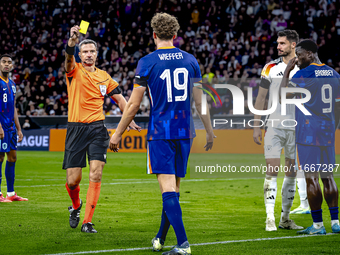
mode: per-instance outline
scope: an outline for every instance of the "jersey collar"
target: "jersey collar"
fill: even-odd
[[[322,66],[326,65],[324,63],[320,64],[315,63],[311,63],[310,65]]]
[[[7,83],[9,82],[9,79],[7,77],[7,81],[2,77],[0,75],[1,80],[2,80]]]
[[[166,47],[162,47],[158,48],[158,50],[161,49],[172,49],[176,47],[174,46],[170,46]]]

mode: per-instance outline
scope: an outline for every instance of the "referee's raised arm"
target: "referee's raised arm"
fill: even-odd
[[[66,72],[69,72],[73,70],[75,66],[75,57],[74,59],[75,46],[79,41],[79,33],[80,27],[76,25],[77,26],[73,26],[70,31],[70,37],[67,44],[65,54],[65,68]]]

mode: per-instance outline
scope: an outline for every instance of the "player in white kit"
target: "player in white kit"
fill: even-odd
[[[279,89],[283,75],[289,60],[295,57],[295,48],[299,38],[297,32],[293,30],[286,30],[278,32],[277,47],[279,58],[268,63],[262,70],[260,88],[256,99],[255,106],[256,110],[263,110],[268,92],[269,91],[268,109],[271,109],[272,105],[277,104],[276,110],[266,117],[266,130],[264,140],[264,152],[267,166],[267,170],[264,185],[264,199],[267,217],[266,222],[266,231],[276,231],[277,229],[275,224],[274,209],[277,192],[277,177],[280,167],[280,157],[282,149],[284,149],[286,171],[282,187],[282,209],[279,227],[286,229],[303,229],[303,227],[297,226],[293,220],[289,219],[290,210],[294,200],[296,181],[296,171],[294,171],[295,159],[295,109],[294,105],[287,105],[286,111],[286,115],[281,115],[281,107],[279,99]],[[261,145],[262,137],[262,133],[259,127],[254,127],[253,138],[255,143]],[[254,118],[259,120],[253,126],[261,126],[260,115],[255,115]],[[290,79],[299,69],[296,66],[291,73]]]

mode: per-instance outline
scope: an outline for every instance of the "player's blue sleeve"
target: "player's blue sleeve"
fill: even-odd
[[[142,59],[140,59],[137,65],[135,77],[134,87],[142,86],[145,87],[147,86],[147,82],[149,75],[150,71],[148,66],[145,61],[143,57]]]

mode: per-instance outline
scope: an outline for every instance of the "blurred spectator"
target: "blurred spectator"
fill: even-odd
[[[121,114],[121,112],[119,108],[116,104],[114,104],[111,106],[110,115],[116,116],[120,116]]]
[[[203,81],[213,83],[231,82],[237,84],[238,79],[258,78],[264,65],[273,59],[277,59],[276,44],[277,32],[287,28],[297,30],[301,38],[310,38],[318,43],[320,60],[340,71],[340,46],[337,42],[340,38],[340,2],[323,0],[317,1],[277,1],[273,0],[247,1],[232,0],[212,1],[158,1],[157,5],[148,1],[99,1],[100,5],[87,1],[20,1],[15,4],[9,0],[2,0],[0,10],[1,14],[0,33],[0,53],[12,53],[15,64],[11,77],[17,85],[16,106],[19,114],[23,115],[27,112],[31,115],[67,115],[68,103],[64,66],[65,47],[70,27],[84,19],[90,22],[88,33],[79,39],[88,38],[98,42],[98,67],[104,69],[119,83],[125,98],[129,99],[133,86],[135,69],[139,59],[155,50],[150,21],[153,14],[157,11],[169,12],[178,18],[181,28],[174,42],[175,46],[192,54],[197,58],[202,73]],[[104,106],[105,114],[121,115],[112,103],[105,99]],[[143,100],[143,114],[148,113],[149,103],[146,95]],[[210,107],[215,111],[218,107],[210,103]],[[79,61],[77,48],[75,58]],[[233,99],[229,98],[231,105]]]

